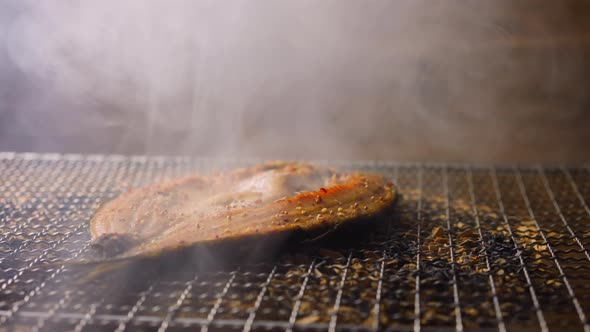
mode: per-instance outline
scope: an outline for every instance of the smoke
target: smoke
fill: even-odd
[[[571,41],[559,39],[563,31],[576,31],[576,23],[567,23],[572,13],[568,6],[546,2],[547,12],[522,18],[523,9],[509,3],[457,3],[421,1],[372,2],[338,1],[232,1],[231,5],[217,1],[77,1],[41,2],[31,0],[12,2],[10,14],[1,19],[4,33],[0,37],[11,82],[20,82],[3,111],[13,113],[0,128],[5,136],[29,137],[31,143],[24,149],[84,152],[225,155],[304,158],[336,158],[506,161],[574,161],[585,148],[579,143],[587,139],[589,94],[582,89],[589,77],[583,51],[576,50],[557,56],[554,49]]]

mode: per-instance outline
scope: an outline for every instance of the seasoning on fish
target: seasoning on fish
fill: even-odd
[[[280,237],[298,231],[309,232],[328,231],[343,223],[361,220],[379,213],[393,204],[395,197],[395,187],[381,175],[356,172],[341,172],[335,169],[301,162],[268,162],[247,168],[208,176],[194,175],[129,191],[104,205],[93,218],[90,225],[93,246],[107,258],[122,258],[150,256],[198,245],[228,242],[260,236]]]

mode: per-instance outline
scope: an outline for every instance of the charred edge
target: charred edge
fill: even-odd
[[[93,241],[92,247],[101,258],[111,258],[116,256],[127,251],[133,247],[137,244],[137,240],[130,235],[126,234],[111,233],[103,235]]]

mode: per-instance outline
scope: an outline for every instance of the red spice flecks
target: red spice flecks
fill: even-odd
[[[320,187],[320,191],[325,194],[329,191],[328,190],[322,187],[321,189]]]

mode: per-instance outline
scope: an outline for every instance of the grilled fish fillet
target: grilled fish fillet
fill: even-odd
[[[93,246],[102,252],[103,257],[114,258],[145,257],[203,244],[211,244],[261,236],[280,236],[298,231],[311,234],[332,229],[343,223],[375,215],[394,203],[395,193],[394,186],[381,175],[352,172],[340,172],[334,169],[300,162],[268,162],[222,174],[207,176],[194,175],[129,191],[102,206],[92,220],[90,226]]]

